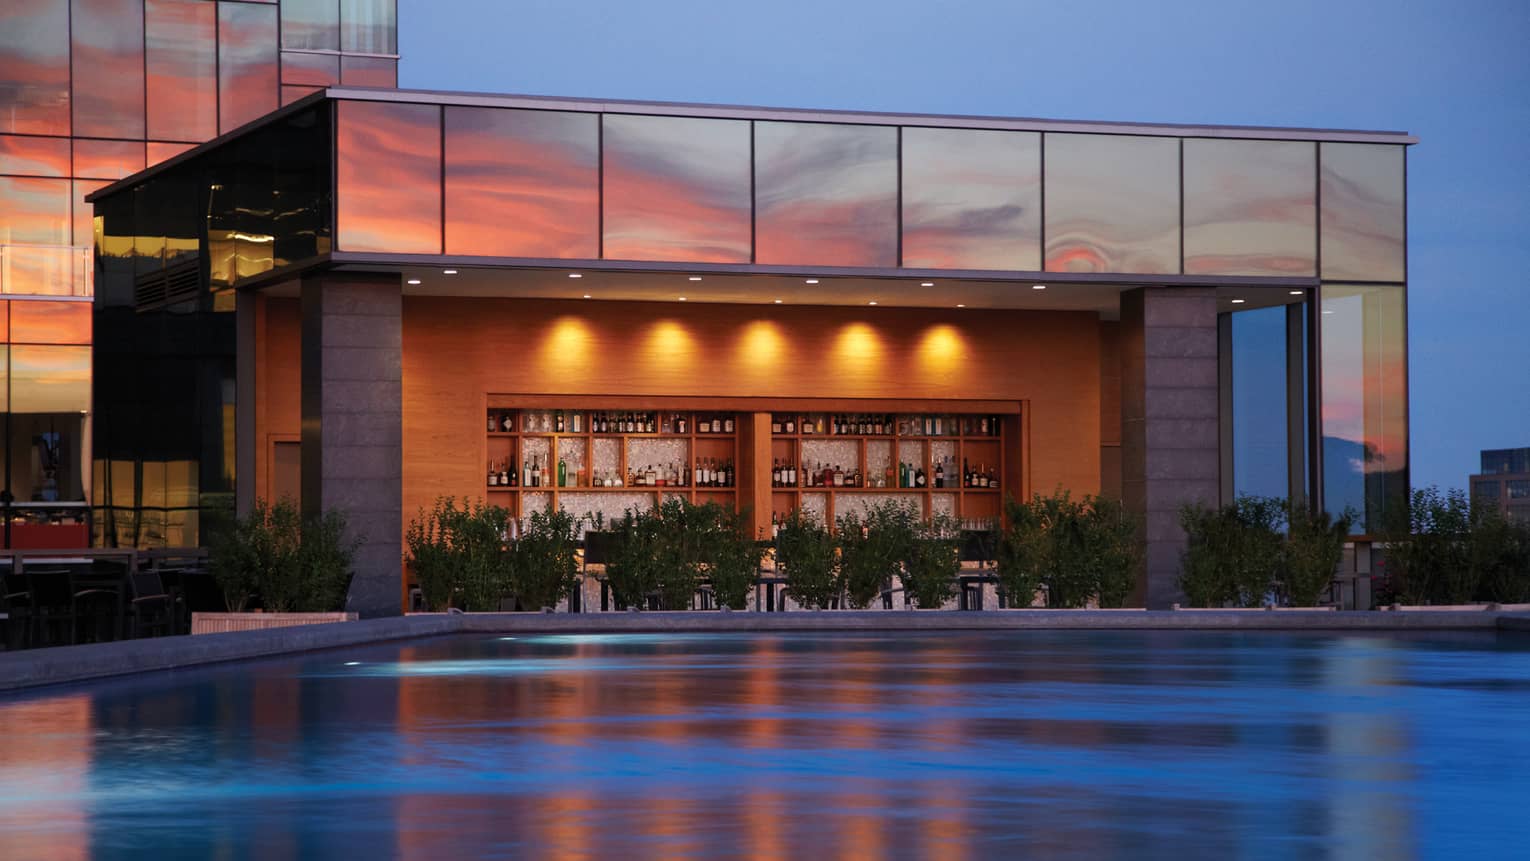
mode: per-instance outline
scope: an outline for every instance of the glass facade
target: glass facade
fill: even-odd
[[[218,27],[219,133],[230,131],[275,109],[279,101],[278,47],[277,32],[278,10],[271,5],[219,2]]]
[[[149,138],[162,141],[203,141],[216,136],[218,104],[217,73],[217,6],[202,0],[145,0],[145,37],[147,134]]]
[[[565,258],[592,258],[598,256],[599,191],[598,118],[594,114],[488,108],[451,107],[445,108],[445,239],[447,254]]]
[[[341,101],[336,107],[336,219],[337,247],[342,250],[433,254],[442,252],[442,227],[441,108],[434,105]]]
[[[751,227],[750,124],[746,121],[624,115],[606,115],[603,119],[603,227],[604,257],[614,259],[749,263],[752,255]]]
[[[1285,498],[1289,495],[1287,397],[1287,313],[1285,305],[1230,313],[1231,341],[1232,402],[1231,406],[1233,485],[1234,497],[1248,495]]]
[[[1530,447],[1513,449],[1483,450],[1480,455],[1481,474],[1501,474],[1530,473]]]
[[[7,0],[0,8],[0,109],[0,133],[44,135],[68,135],[70,131],[70,12],[68,4],[59,0]]]
[[[845,266],[850,267],[893,267],[897,265],[898,229],[898,137],[894,127],[788,122],[755,122],[755,248],[757,264]]]
[[[1321,175],[1321,243],[1322,277],[1326,280],[1402,282],[1405,278],[1405,152],[1402,146],[1378,144],[1324,143],[1320,145]]]
[[[77,136],[109,138],[143,138],[145,134],[144,0],[71,0],[71,18],[92,21],[92,27],[71,27],[71,47],[72,133]]]
[[[1309,142],[1188,139],[1184,140],[1184,273],[1196,275],[1309,276],[1316,275],[1316,146]]]
[[[1040,133],[910,127],[901,129],[902,203],[902,265],[911,268],[981,269],[1034,271],[1040,269],[1041,185],[1041,137]]]
[[[1402,286],[1324,285],[1321,291],[1322,415],[1325,506],[1336,515],[1348,509],[1357,514],[1357,532],[1373,532],[1381,528],[1389,508],[1405,501],[1408,485],[1408,452],[1405,294]]]
[[[1170,138],[1088,134],[1046,134],[1045,139],[1045,270],[1067,272],[1164,274],[1180,272],[1180,213],[1179,140]]]

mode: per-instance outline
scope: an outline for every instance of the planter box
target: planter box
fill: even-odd
[[[358,614],[353,612],[290,613],[208,613],[198,612],[192,614],[191,635],[257,630],[358,620]]]

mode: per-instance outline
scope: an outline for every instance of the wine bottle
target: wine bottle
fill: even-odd
[[[501,484],[503,485],[508,482],[508,486],[515,487],[519,485],[519,472],[512,457],[508,462],[507,467],[501,472]]]
[[[944,488],[945,477],[943,461],[936,464],[935,470],[934,485],[935,488]]]
[[[566,461],[561,455],[557,465],[557,487],[567,487],[567,472]]]
[[[647,417],[646,424],[646,432],[652,434],[656,432],[656,421],[655,414],[650,412]]]
[[[779,459],[773,459],[772,476],[772,487],[780,487],[782,484],[781,472]]]

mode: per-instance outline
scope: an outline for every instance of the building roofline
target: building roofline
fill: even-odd
[[[327,99],[630,114],[778,121],[1099,134],[1413,145],[1419,138],[1403,131],[1353,130],[1292,127],[1089,121],[966,115],[949,115],[767,107],[655,101],[646,101],[343,86],[331,86],[315,92],[160,163],[90,193],[84,198],[89,203],[141,182],[250,131]]]

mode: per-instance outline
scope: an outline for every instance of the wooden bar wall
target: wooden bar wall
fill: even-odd
[[[487,393],[555,396],[829,398],[847,413],[858,410],[854,399],[1027,402],[1024,485],[1006,475],[1006,486],[1044,492],[1063,487],[1077,494],[1100,492],[1102,446],[1116,441],[1102,438],[1102,382],[1117,371],[1102,368],[1101,324],[1094,313],[645,303],[405,296],[403,317],[403,508],[406,519],[440,495],[480,494],[484,398]],[[256,385],[261,392],[259,482],[263,494],[270,435],[298,433],[298,308],[296,300],[267,299],[264,310],[264,361]],[[740,434],[741,456],[768,458],[768,415],[763,433]],[[745,488],[741,474],[740,497],[769,512],[769,488]],[[741,449],[763,439],[764,453]]]

